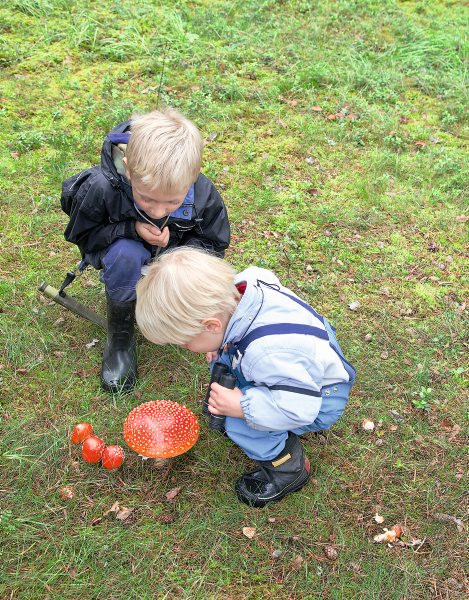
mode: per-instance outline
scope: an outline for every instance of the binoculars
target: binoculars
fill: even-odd
[[[211,414],[208,408],[210,394],[211,384],[215,382],[224,387],[230,389],[234,389],[236,382],[236,378],[230,372],[228,366],[220,362],[216,362],[213,367],[208,388],[203,405],[203,414],[208,417],[208,422],[209,428],[223,433],[225,430],[225,416]]]

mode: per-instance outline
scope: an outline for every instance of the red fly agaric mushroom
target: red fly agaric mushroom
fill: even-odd
[[[91,425],[87,423],[78,423],[74,428],[71,436],[71,440],[74,444],[78,444],[84,441],[88,437],[93,436],[93,429]]]
[[[131,410],[124,423],[123,436],[129,447],[144,457],[157,458],[171,458],[186,452],[196,443],[199,433],[199,425],[196,417],[189,409],[175,402],[164,400],[157,400],[144,403]]]
[[[108,446],[104,449],[101,459],[103,467],[109,470],[113,470],[119,468],[122,464],[124,460],[124,451],[120,446],[116,445]]]
[[[100,438],[96,436],[91,436],[86,438],[82,446],[82,458],[87,462],[91,464],[95,464],[100,461],[105,447],[104,441]]]

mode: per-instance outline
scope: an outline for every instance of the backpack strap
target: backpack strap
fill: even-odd
[[[295,296],[282,291],[278,288],[261,281],[258,281],[259,284],[262,284],[287,297],[295,302],[304,308],[309,312],[315,316],[320,322],[324,324],[325,320],[323,316],[318,313],[308,304]],[[342,360],[347,371],[349,375],[355,377],[355,368],[347,361],[343,355],[335,345],[330,342],[327,332],[325,338],[320,335],[316,336],[328,340],[331,347]]]
[[[233,344],[235,352],[232,361],[232,367],[235,368],[239,365],[247,348],[254,340],[268,335],[287,334],[297,334],[312,335],[329,342],[330,347],[334,350],[341,360],[351,380],[355,378],[355,369],[344,357],[337,347],[331,343],[327,330],[321,328],[302,324],[286,323],[276,323],[255,328],[237,343]],[[262,284],[294,301],[316,317],[322,324],[326,323],[324,317],[315,311],[310,305],[296,297],[264,282],[258,280],[258,284]]]
[[[288,334],[297,334],[312,335],[325,340],[329,339],[327,332],[319,328],[312,326],[290,323],[278,323],[258,327],[245,336],[239,343],[232,344],[234,352],[231,364],[233,369],[239,366],[243,356],[248,346],[255,340],[269,335]],[[277,390],[317,397],[322,397],[321,391],[314,390],[313,389],[279,384],[277,385],[269,386],[270,391]]]
[[[270,335],[285,334],[297,334],[312,335],[328,341],[329,337],[325,330],[312,326],[290,323],[277,323],[273,324],[261,326],[253,330],[244,337],[236,346],[238,351],[243,355],[248,345],[258,338]]]

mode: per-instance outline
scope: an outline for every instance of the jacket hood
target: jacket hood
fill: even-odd
[[[251,326],[258,313],[263,301],[263,292],[257,284],[261,281],[268,284],[281,285],[279,280],[275,274],[269,270],[254,266],[250,266],[236,275],[234,281],[235,285],[245,282],[246,286],[239,303],[227,326],[224,337],[223,344],[230,342],[235,342],[242,339]]]
[[[245,282],[249,285],[250,284],[257,284],[258,279],[259,280],[266,283],[280,285],[280,281],[274,273],[266,269],[255,266],[251,266],[246,269],[242,271],[235,276],[235,284]]]
[[[112,186],[122,189],[126,194],[133,201],[132,189],[127,179],[123,176],[119,174],[115,165],[112,154],[112,148],[114,144],[123,142],[125,137],[126,139],[125,143],[127,143],[130,130],[130,119],[114,127],[112,130],[106,137],[103,144],[101,154],[101,168],[104,175],[110,182]]]

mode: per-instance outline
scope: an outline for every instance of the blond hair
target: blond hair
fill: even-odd
[[[199,130],[193,123],[174,109],[168,108],[163,112],[155,111],[141,115],[137,115],[132,118],[130,128],[131,133],[129,142],[126,149],[126,165],[131,177],[138,178],[144,186],[151,190],[156,188],[164,193],[186,191],[192,183],[196,180],[201,168],[203,143]]]
[[[205,251],[193,248],[179,248],[165,253],[150,266],[147,275],[141,279],[137,286],[136,321],[143,335],[152,342],[158,344],[171,344],[183,345],[206,329],[201,321],[221,315],[232,315],[241,296],[234,285],[235,271],[227,262]]]

